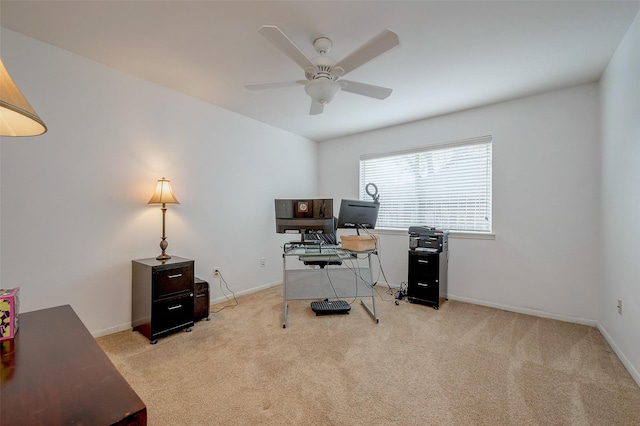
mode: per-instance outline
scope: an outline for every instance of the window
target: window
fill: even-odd
[[[363,155],[360,159],[360,199],[370,199],[366,192],[366,184],[373,183],[378,187],[381,205],[376,227],[406,229],[410,226],[423,225],[454,231],[492,232],[492,136],[483,137],[441,144],[392,153],[373,155]]]

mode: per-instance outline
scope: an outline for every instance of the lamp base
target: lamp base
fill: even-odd
[[[158,260],[166,260],[171,258],[171,256],[165,253],[165,251],[168,247],[168,243],[164,234],[164,211],[167,209],[163,209],[163,235],[161,238],[160,246],[161,250],[161,254],[155,258]]]

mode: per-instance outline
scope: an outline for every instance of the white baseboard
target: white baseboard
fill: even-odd
[[[122,331],[128,330],[132,330],[132,327],[130,323],[128,324],[124,324],[112,327],[106,329],[93,332],[91,332],[91,335],[95,338],[96,338],[116,333]]]
[[[640,374],[633,364],[629,361],[604,328],[599,324],[598,324],[597,328],[613,350],[637,384],[640,386]]]
[[[234,293],[236,297],[253,293],[273,287],[283,283],[272,283],[270,284],[266,284],[256,287],[241,291],[235,292]],[[232,294],[228,294],[227,297],[223,296],[210,300],[210,305],[214,305],[234,298]]]
[[[504,305],[471,298],[461,297],[453,295],[447,295],[448,299],[484,306],[490,307],[503,310],[535,316],[557,320],[574,323],[595,327],[598,325],[596,320],[582,318],[556,314],[551,313],[534,309],[524,308]]]

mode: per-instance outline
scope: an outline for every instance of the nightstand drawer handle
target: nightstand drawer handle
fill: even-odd
[[[175,306],[169,307],[168,306],[168,310],[171,310],[169,311],[181,308],[183,306],[180,304]]]
[[[416,284],[420,287],[427,287],[430,285],[427,283],[423,283],[419,282]]]
[[[198,294],[197,293],[196,298],[202,297],[204,297],[207,295],[205,294]]]
[[[418,263],[429,263],[429,261],[427,260],[418,260]]]
[[[178,274],[170,275],[168,275],[168,278],[172,279],[173,278],[178,278],[182,276],[182,273]]]

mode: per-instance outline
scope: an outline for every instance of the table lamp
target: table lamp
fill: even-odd
[[[48,130],[46,126],[18,88],[6,69],[1,59],[0,62],[0,136],[36,136],[44,133]]]
[[[161,204],[162,216],[162,235],[160,244],[161,254],[155,258],[158,260],[164,260],[169,259],[172,257],[165,253],[169,243],[166,241],[165,230],[165,226],[166,204],[180,204],[173,193],[171,188],[170,181],[163,178],[158,181],[155,191],[148,204]]]

